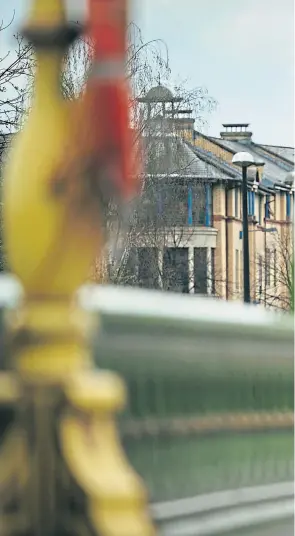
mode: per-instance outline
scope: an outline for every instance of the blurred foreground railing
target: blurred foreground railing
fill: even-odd
[[[163,536],[177,536],[227,534],[232,531],[236,534],[252,526],[292,522],[293,502],[293,363],[294,339],[293,320],[287,316],[282,317],[238,304],[132,289],[90,286],[82,289],[79,295],[80,303],[97,318],[97,335],[92,342],[97,366],[117,371],[125,378],[129,391],[129,406],[120,423],[123,444],[131,463],[144,479],[150,493],[151,511]],[[18,303],[20,290],[12,279],[1,278],[0,284],[1,320]],[[2,369],[4,367],[5,333],[0,329]]]
[[[94,342],[97,366],[112,368],[124,376],[129,389],[129,407],[121,423],[121,428],[124,445],[132,463],[145,480],[150,492],[154,516],[163,527],[163,534],[213,534],[291,516],[293,511],[293,366],[294,340],[293,319],[287,316],[282,317],[239,304],[130,289],[105,287],[97,288],[88,287],[80,294],[86,307],[100,314],[100,330]],[[220,514],[212,520],[212,513],[216,509]],[[196,517],[199,529],[196,533]]]

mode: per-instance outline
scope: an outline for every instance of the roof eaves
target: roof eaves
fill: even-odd
[[[287,192],[291,190],[291,187],[289,185],[282,183],[275,183],[274,185],[274,189],[277,190],[283,191]]]
[[[174,178],[193,179],[213,182],[218,179],[214,177],[205,177],[198,174],[172,173],[155,173],[153,174],[148,173],[144,174],[144,177],[151,178],[156,178],[160,179],[167,178]]]

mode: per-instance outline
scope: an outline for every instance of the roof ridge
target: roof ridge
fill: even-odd
[[[261,145],[265,147],[274,147],[286,149],[293,149],[294,151],[294,147],[292,146],[283,146],[279,145],[267,144],[259,144],[257,145]]]
[[[263,148],[263,146],[252,141],[249,148],[251,151],[251,144],[253,149],[260,148],[262,152],[265,151],[264,155],[265,159],[271,162],[270,158],[269,159],[266,153],[268,153],[270,157],[272,156],[277,159],[277,161],[272,163],[282,169],[283,169],[282,165],[284,163],[291,166],[293,165],[294,167],[294,162],[283,157],[266,149]],[[234,154],[238,151],[231,149],[218,138],[209,137],[208,136],[209,140],[214,141],[219,146],[224,149],[228,151],[229,153]]]
[[[212,165],[220,169],[226,174],[233,177],[233,179],[236,175],[237,177],[241,178],[242,173],[237,169],[232,169],[231,164],[225,161],[223,161],[216,155],[215,155],[204,149],[199,147],[192,146],[193,149],[197,154],[199,150],[208,154],[207,158],[208,158],[210,164],[210,159],[213,160]],[[273,181],[268,175],[264,174],[263,181],[267,181],[271,183],[273,186]],[[198,154],[199,158],[204,160],[206,161],[203,155]],[[229,147],[224,146],[224,148],[229,150],[229,152],[232,152],[232,151],[227,148]],[[234,155],[236,151],[233,151]]]

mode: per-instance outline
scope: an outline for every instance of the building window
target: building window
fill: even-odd
[[[238,293],[240,289],[240,254],[239,250],[235,250],[235,288]]]
[[[263,196],[260,195],[259,198],[259,212],[258,216],[259,220],[259,224],[262,225],[263,221]]]
[[[139,247],[138,250],[138,282],[140,287],[147,288],[159,288],[159,275],[158,253],[158,249],[153,247]]]
[[[207,248],[194,248],[194,292],[197,294],[207,294]]]
[[[276,214],[277,200],[277,196],[275,195],[274,194],[272,202],[272,206],[270,208],[270,214],[272,219],[276,219]]]
[[[188,260],[188,248],[164,248],[163,265],[163,277],[164,289],[177,292],[184,293],[189,293],[189,283]]]
[[[208,187],[208,191],[206,185],[200,183],[192,185],[192,217],[193,225],[197,226],[198,225],[205,225],[208,223],[206,218],[207,214],[207,210],[211,212],[211,207],[208,205],[211,189],[212,188]]]
[[[269,248],[266,248],[265,253],[265,284],[268,288],[269,287],[271,283],[270,270],[271,267],[270,264],[271,259],[270,250]]]
[[[277,283],[277,268],[278,270],[277,263],[277,253],[276,249],[274,249],[273,254],[273,271],[274,269],[273,277],[274,287],[276,287]]]
[[[212,189],[210,185],[206,183],[205,188],[205,198],[206,196],[205,205],[205,226],[207,227],[211,226],[212,214]]]
[[[123,284],[132,286],[138,283],[138,250],[135,248],[130,248],[130,250],[126,253],[126,257],[122,271],[123,278]]]
[[[214,296],[216,293],[216,288],[215,271],[215,249],[213,248],[211,248],[211,292]]]
[[[239,203],[240,191],[239,187],[236,187],[234,191],[234,213],[236,218],[239,218],[240,213],[239,210]]]
[[[192,189],[190,186],[188,189],[188,224],[190,227],[193,223],[193,196]]]
[[[253,216],[255,215],[255,195],[254,191],[249,191],[248,194],[248,215]]]
[[[276,198],[275,194],[271,200],[271,195],[267,195],[266,198],[265,215],[266,219],[274,219],[276,215]]]
[[[269,219],[270,217],[270,197],[268,194],[265,199],[265,219]]]
[[[247,196],[248,213],[248,215],[251,215],[251,193],[252,192],[248,191]]]

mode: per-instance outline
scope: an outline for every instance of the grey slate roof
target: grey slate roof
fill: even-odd
[[[233,169],[231,174],[224,169],[222,165],[215,166],[221,162],[217,160],[216,162],[211,161],[204,155],[199,154],[195,151],[194,147],[184,141],[179,137],[172,137],[165,136],[160,141],[159,137],[155,138],[155,148],[151,148],[152,159],[147,159],[146,172],[151,175],[159,175],[164,174],[184,177],[189,176],[196,179],[227,180],[232,178],[233,174]]]
[[[205,161],[218,170],[216,173],[216,178],[220,180],[224,180],[241,179],[242,175],[241,171],[239,169],[235,168],[211,152],[195,146],[189,145],[196,156],[197,157]]]
[[[286,147],[267,145],[261,145],[261,147],[268,151],[284,158],[294,163],[295,151],[295,149],[291,147]]]
[[[192,174],[196,174],[200,178],[220,180],[227,180],[231,177],[225,171],[214,166],[214,162],[210,163],[207,159],[207,161],[194,151],[187,143],[183,143],[183,153],[186,159],[190,162],[189,167]]]
[[[260,150],[260,146],[250,142],[246,144],[240,142],[210,137],[210,140],[220,146],[230,150],[234,153],[242,151],[246,151],[251,154],[256,162],[265,162],[262,184],[269,186],[276,183],[284,181],[288,172],[293,170],[293,165],[290,161],[290,164],[281,162],[270,155],[266,155],[264,151]]]

